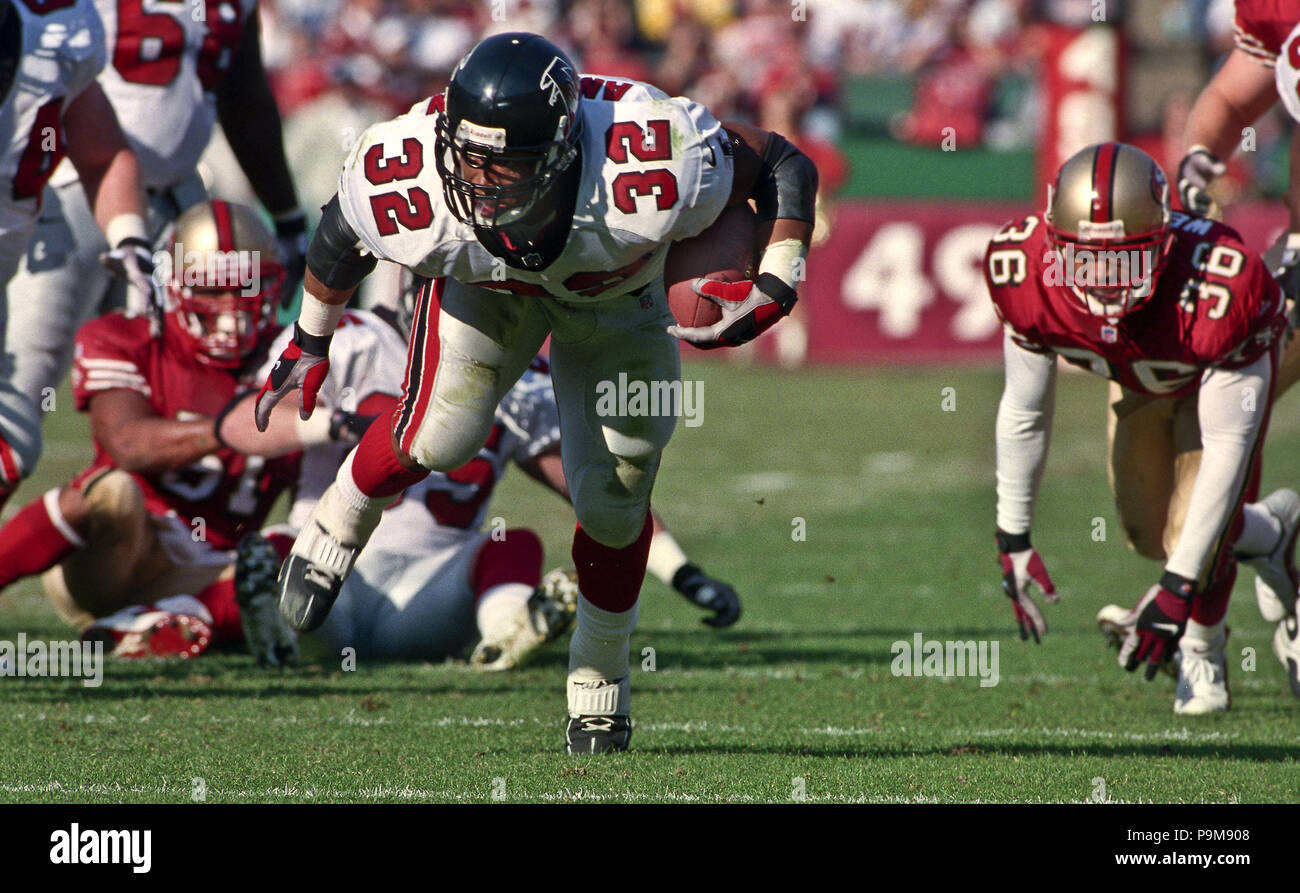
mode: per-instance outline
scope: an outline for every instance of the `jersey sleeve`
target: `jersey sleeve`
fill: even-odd
[[[85,412],[93,395],[107,390],[120,389],[135,391],[148,399],[152,397],[152,389],[147,378],[146,350],[148,335],[147,322],[142,318],[128,319],[119,313],[112,313],[86,323],[76,334],[73,368],[71,378],[75,405],[78,410]]]
[[[1202,365],[1235,370],[1248,365],[1271,348],[1286,331],[1284,295],[1259,255],[1234,240],[1220,242],[1204,252],[1198,273],[1196,318],[1191,341],[1192,350]]]
[[[734,147],[722,126],[704,105],[679,97],[670,100],[677,112],[674,126],[681,129],[683,158],[680,178],[682,210],[676,218],[670,238],[674,240],[682,240],[699,234],[715,221],[730,199],[734,177]]]
[[[560,443],[559,413],[551,380],[547,372],[529,368],[498,406],[497,417],[519,440],[509,456],[516,463],[526,462]]]
[[[1283,25],[1284,17],[1278,14],[1277,0],[1240,0],[1235,4],[1233,32],[1235,46],[1262,64],[1271,66],[1278,57],[1282,39],[1294,23],[1294,18]]]
[[[434,162],[435,118],[427,102],[419,104],[410,112],[395,119],[373,125],[363,132],[341,169],[338,186],[339,206],[347,222],[358,237],[358,245],[377,257],[412,268],[428,269],[439,244],[457,225],[443,202],[441,181]]]
[[[1032,237],[1039,223],[1035,216],[1005,224],[990,242],[985,254],[983,268],[986,285],[996,313],[1003,325],[1006,336],[1019,348],[1036,353],[1050,352],[1035,325],[1033,309],[1039,301],[1033,290],[1032,259],[1029,253],[1037,249]]]

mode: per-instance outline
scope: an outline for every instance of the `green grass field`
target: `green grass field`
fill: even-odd
[[[0,802],[188,802],[201,786],[208,802],[582,801],[807,802],[1089,802],[1100,791],[1116,802],[1300,801],[1300,710],[1269,647],[1272,629],[1257,616],[1249,571],[1242,573],[1229,617],[1233,710],[1203,719],[1172,714],[1172,681],[1145,682],[1120,670],[1094,627],[1094,612],[1106,602],[1133,603],[1160,571],[1124,547],[1105,480],[1104,383],[1088,376],[1062,375],[1052,453],[1035,526],[1035,540],[1062,592],[1043,646],[1019,642],[1000,584],[993,543],[993,421],[1002,380],[1000,369],[783,371],[767,368],[695,364],[685,375],[706,380],[704,425],[679,429],[660,474],[656,504],[694,560],[738,588],[746,605],[740,624],[719,634],[699,624],[697,609],[656,581],[647,581],[633,647],[633,750],[604,759],[563,755],[565,648],[558,642],[531,666],[511,675],[477,676],[464,665],[361,665],[352,673],[327,660],[284,673],[263,673],[243,654],[206,655],[193,663],[113,662],[98,689],[75,680],[0,678]],[[999,641],[1000,684],[981,688],[976,678],[897,678],[890,673],[893,641],[927,638]],[[516,473],[505,481],[492,512],[543,533],[550,565],[566,563],[572,520],[568,508]],[[23,500],[75,472],[90,455],[83,421],[64,394],[48,427],[47,464]],[[29,579],[0,596],[0,639],[68,636]],[[1279,403],[1266,452],[1264,488],[1300,484],[1300,396]],[[956,388],[956,412],[940,409],[944,387]],[[1094,542],[1094,518],[1106,519],[1107,539]],[[654,648],[655,671],[640,670],[645,648]],[[806,541],[795,541],[796,518],[806,523]]]

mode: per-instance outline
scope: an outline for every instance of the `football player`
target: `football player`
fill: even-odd
[[[373,425],[316,506],[281,571],[281,609],[301,631],[320,625],[389,501],[434,470],[453,471],[474,457],[492,430],[497,406],[550,335],[552,376],[561,418],[563,467],[578,521],[572,550],[581,592],[568,672],[566,745],[571,752],[625,750],[630,736],[628,646],[653,529],[648,510],[653,483],[675,416],[604,416],[597,412],[598,382],[667,382],[679,378],[679,337],[706,348],[746,343],[792,309],[814,218],[816,167],[783,137],[743,125],[721,125],[701,105],[628,82],[578,77],[565,53],[537,34],[505,33],[483,40],[458,64],[445,93],[367,131],[356,145],[309,249],[306,293],[293,340],[268,378],[255,408],[259,427],[266,427],[273,404],[300,387],[301,413],[308,417],[328,368],[329,342],[348,298],[379,257],[441,282],[420,302],[412,332],[402,401],[388,425]],[[700,233],[727,207],[754,199],[765,226],[765,246],[754,282],[701,282],[697,289],[719,305],[723,316],[711,327],[676,329],[664,295],[663,264],[670,242]]]
[[[160,338],[151,335],[149,318],[112,312],[85,324],[77,334],[73,387],[77,408],[89,413],[96,457],[88,469],[24,507],[0,531],[0,587],[40,572],[46,593],[62,617],[88,637],[107,640],[117,656],[178,654],[187,658],[202,652],[213,638],[239,641],[248,628],[248,642],[265,646],[258,660],[275,663],[292,658],[295,642],[270,596],[258,604],[237,605],[232,562],[238,538],[260,526],[275,498],[297,478],[298,455],[267,461],[225,450],[215,438],[214,418],[263,360],[277,329],[274,314],[284,277],[274,238],[252,209],[212,200],[191,207],[176,221],[171,254],[184,259],[167,276],[171,305]]]
[[[470,664],[485,670],[512,669],[568,626],[577,590],[561,570],[542,578],[542,547],[537,535],[526,529],[483,531],[493,490],[510,463],[560,495],[568,496],[562,469],[558,410],[545,359],[538,357],[497,407],[495,421],[485,444],[469,463],[447,474],[435,472],[406,490],[398,502],[389,506],[319,632],[332,650],[352,646],[359,657],[436,660],[455,655],[478,639]],[[330,346],[333,373],[317,394],[319,412],[305,423],[287,402],[273,410],[265,435],[257,432],[248,406],[231,405],[220,417],[217,434],[232,449],[269,458],[305,449],[289,525],[299,529],[347,456],[349,446],[323,443],[306,432],[341,410],[365,420],[392,415],[403,380],[403,343],[396,328],[369,311],[347,311]],[[740,598],[728,584],[712,579],[690,561],[654,514],[649,570],[709,613],[704,622],[719,629],[735,623],[741,612]],[[239,546],[240,563],[267,576],[267,590],[272,591],[280,562],[260,534],[251,534]],[[285,331],[271,349],[287,347],[291,332]]]
[[[1246,131],[1280,99],[1292,117],[1300,122],[1300,4],[1297,0],[1236,0],[1233,51],[1199,95],[1187,121],[1184,137],[1185,153],[1179,165],[1177,187],[1183,206],[1193,213],[1209,215],[1214,205],[1208,187],[1226,168],[1224,160],[1233,154]],[[1291,177],[1288,197],[1290,223],[1279,268],[1275,272],[1288,299],[1300,300],[1300,175]],[[1300,355],[1288,350],[1279,380],[1279,394],[1300,376]],[[1300,128],[1291,128],[1290,155],[1292,172],[1300,168]]]
[[[89,228],[102,227],[113,249],[104,260],[126,279],[128,290],[146,300],[153,295],[152,262],[134,253],[136,233],[131,222],[138,220],[145,203],[137,160],[126,143],[112,108],[94,79],[104,65],[103,27],[90,0],[53,4],[0,0],[0,136],[3,140],[3,157],[0,161],[0,287],[14,278],[36,222],[46,181],[65,154],[82,181]],[[14,385],[12,356],[0,349],[0,508],[37,462],[41,446],[38,406]],[[54,305],[43,305],[40,295],[23,293],[19,302],[37,313],[53,313]],[[0,302],[0,344],[8,327],[5,308]]]
[[[1224,619],[1240,555],[1257,557],[1260,581],[1289,606],[1296,599],[1296,493],[1283,489],[1255,503],[1261,448],[1271,405],[1280,342],[1286,330],[1283,296],[1258,255],[1242,245],[1234,231],[1209,219],[1170,212],[1165,176],[1151,158],[1127,144],[1105,143],[1088,147],[1068,160],[1057,174],[1045,212],[1005,225],[991,241],[985,256],[986,282],[1004,327],[1005,387],[997,418],[997,541],[1004,579],[1023,638],[1040,639],[1047,627],[1028,590],[1034,584],[1055,602],[1054,584],[1029,538],[1033,506],[1047,451],[1058,357],[1118,383],[1119,398],[1110,403],[1109,422],[1117,430],[1108,465],[1117,508],[1128,542],[1142,555],[1163,563],[1163,572],[1126,619],[1119,662],[1132,672],[1145,659],[1148,679],[1178,650],[1179,675],[1174,708],[1178,713],[1203,713],[1228,709]],[[1293,643],[1278,653],[1297,686]]]
[[[274,216],[280,255],[286,269],[285,299],[290,297],[305,260],[306,228],[284,157],[279,116],[262,65],[256,0],[193,0],[183,3],[143,3],[138,0],[94,0],[105,27],[99,32],[97,52],[109,60],[98,80],[140,161],[148,200],[145,211],[120,221],[107,244],[129,235],[133,262],[147,263],[177,215],[206,196],[196,165],[219,119],[240,164],[265,208]],[[120,303],[97,257],[107,249],[104,236],[95,227],[83,195],[78,170],[62,165],[43,192],[42,212],[17,275],[8,288],[10,323],[5,349],[14,356],[13,384],[37,406],[48,408],[55,388],[71,367],[74,336],[80,324]],[[149,309],[141,294],[134,290],[126,295],[126,310],[133,315]]]

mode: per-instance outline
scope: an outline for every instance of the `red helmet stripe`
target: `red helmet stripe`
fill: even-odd
[[[212,207],[218,234],[218,249],[224,252],[234,250],[234,239],[232,219],[229,204],[221,200],[212,200]]]
[[[1094,196],[1091,211],[1091,221],[1098,223],[1107,222],[1113,219],[1112,203],[1118,148],[1116,143],[1111,142],[1103,144],[1095,155],[1092,177]]]

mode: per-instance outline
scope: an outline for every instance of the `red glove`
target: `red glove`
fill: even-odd
[[[692,288],[698,294],[721,307],[722,318],[714,325],[698,327],[670,326],[669,333],[701,349],[712,349],[725,346],[738,346],[752,340],[775,324],[780,318],[790,313],[798,299],[795,290],[771,273],[762,273],[754,280],[745,280],[731,283],[701,278],[693,281]]]
[[[1136,619],[1120,648],[1119,663],[1130,673],[1146,658],[1145,680],[1149,681],[1154,678],[1161,666],[1172,658],[1190,616],[1195,586],[1194,582],[1166,572],[1160,583],[1151,587],[1134,608],[1130,615]]]
[[[1060,599],[1043,561],[1035,549],[1030,545],[1028,533],[1018,535],[1008,534],[998,530],[996,536],[1003,576],[1002,585],[1005,593],[1011,600],[1022,640],[1027,640],[1032,635],[1037,644],[1048,629],[1040,610],[1030,594],[1030,585],[1037,585],[1048,604],[1054,604]]]
[[[255,421],[259,431],[266,430],[273,407],[292,389],[301,388],[300,418],[305,420],[311,416],[316,404],[317,394],[329,370],[328,350],[332,336],[313,336],[303,332],[295,322],[294,338],[277,360],[255,402]]]

